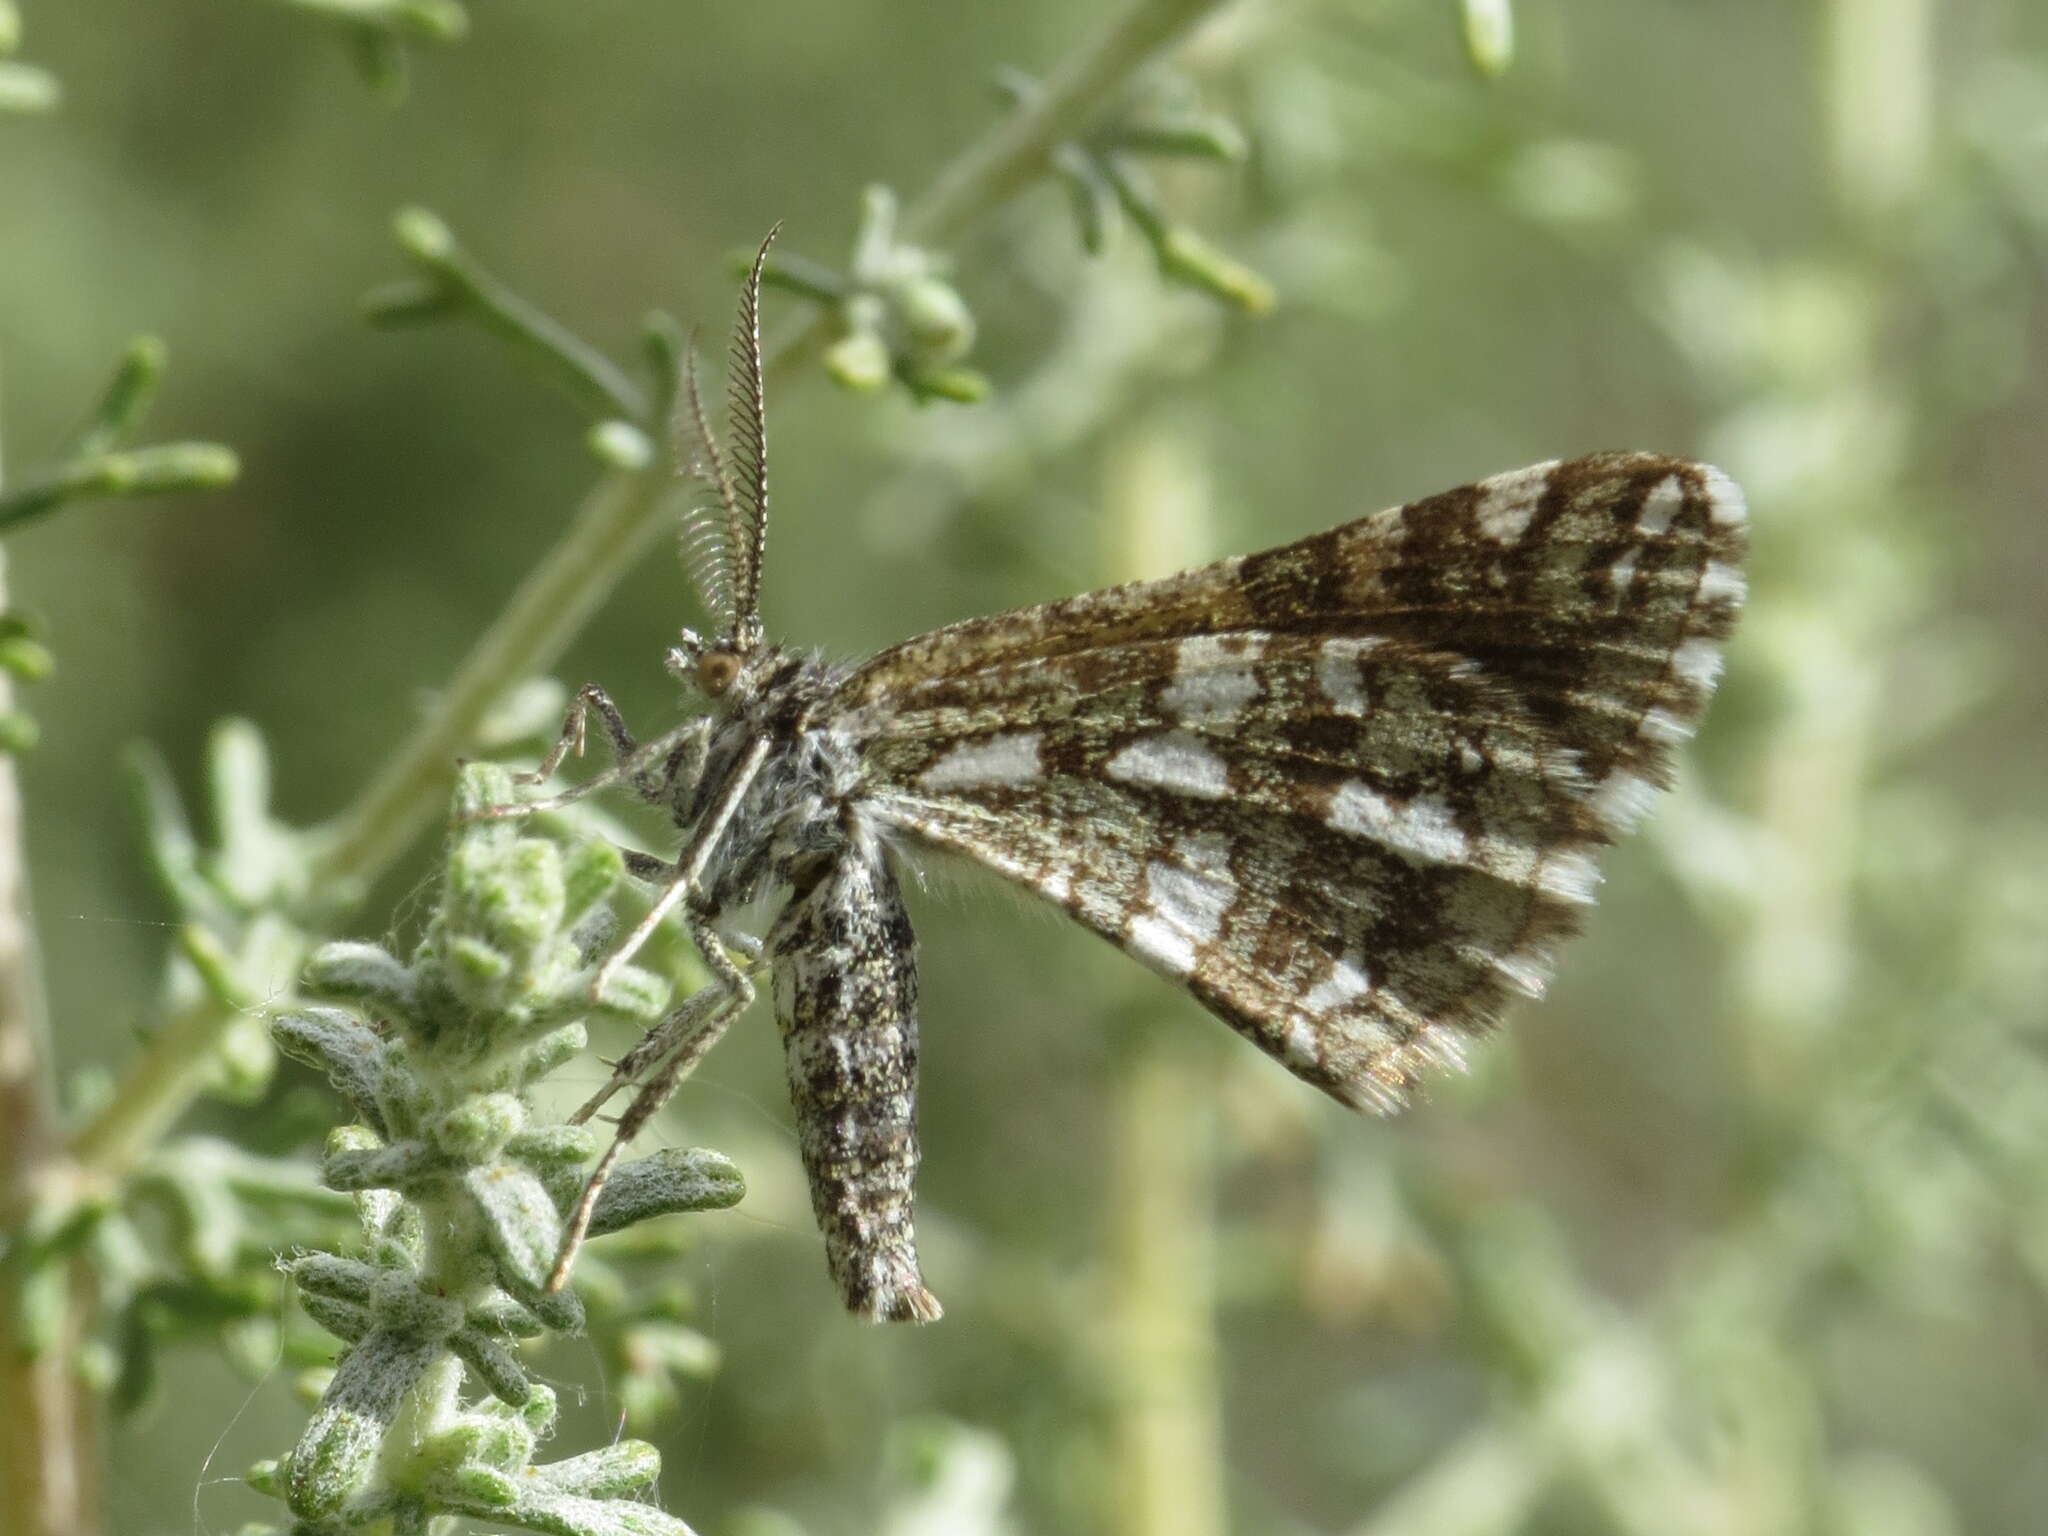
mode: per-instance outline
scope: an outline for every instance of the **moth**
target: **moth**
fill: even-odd
[[[533,782],[545,782],[597,716],[615,751],[614,767],[557,796],[498,809],[516,815],[622,781],[672,813],[683,839],[674,861],[630,853],[631,872],[661,888],[649,913],[598,970],[597,991],[671,913],[681,917],[713,979],[628,1053],[579,1119],[628,1087],[634,1094],[569,1226],[553,1282],[559,1286],[617,1152],[770,978],[809,1187],[832,1278],[849,1309],[870,1319],[932,1321],[941,1311],[922,1276],[912,1228],[919,1020],[915,940],[900,891],[899,861],[924,850],[957,855],[1029,890],[1169,979],[1305,1082],[1360,1110],[1398,1108],[1427,1069],[1455,1065],[1513,997],[1542,995],[1554,952],[1595,896],[1600,852],[1644,815],[1715,688],[1722,647],[1744,599],[1745,507],[1737,485],[1713,467],[1651,453],[1607,453],[1524,468],[1205,568],[947,626],[848,666],[766,641],[758,608],[770,496],[758,308],[766,242],[744,287],[730,356],[730,452],[713,437],[691,368],[683,412],[711,503],[685,521],[684,554],[717,628],[681,634],[665,665],[705,709],[643,746],[600,687],[583,688]],[[733,930],[728,916],[770,892],[787,892],[763,940]]]

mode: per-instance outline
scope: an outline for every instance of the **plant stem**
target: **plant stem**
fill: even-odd
[[[1214,1292],[1215,1234],[1213,1085],[1183,1038],[1162,1029],[1135,1040],[1111,1091],[1108,1295],[1113,1325],[1106,1333],[1105,1378],[1112,1383],[1112,1485],[1105,1528],[1119,1536],[1224,1536],[1226,1507]],[[1115,582],[1148,577],[1197,564],[1209,554],[1208,491],[1193,433],[1154,423],[1129,430],[1111,452],[1106,572]]]
[[[1835,179],[1832,184],[1845,213],[1866,219],[1874,229],[1908,209],[1921,190],[1939,138],[1934,130],[1937,5],[1930,0],[1834,0],[1823,8],[1822,100]]]
[[[623,575],[664,530],[673,477],[673,463],[664,454],[643,471],[607,475],[585,499],[568,531],[522,582],[456,672],[427,717],[338,822],[335,838],[317,857],[313,888],[339,887],[351,903],[439,813],[452,786],[458,757],[471,745],[483,720],[511,685],[550,666]]]
[[[1129,0],[1128,5],[1046,77],[1033,98],[940,170],[931,185],[905,210],[899,232],[903,242],[944,246],[958,239],[974,222],[1041,175],[1050,174],[1055,147],[1084,130],[1142,68],[1231,0]],[[830,337],[836,321],[830,310],[821,309],[777,340],[766,361],[773,374],[807,357]]]
[[[1212,12],[1222,9],[1227,0],[1133,0],[1046,78],[1036,99],[944,168],[929,189],[906,212],[901,233],[907,241],[934,244],[949,244],[979,217],[1049,170],[1050,155],[1057,144],[1078,135],[1135,73]]]
[[[663,525],[656,513],[667,497],[673,477],[667,458],[641,471],[608,475],[590,492],[566,535],[528,576],[455,674],[431,713],[340,819],[316,856],[311,888],[327,893],[335,912],[352,907],[445,804],[460,757],[507,686],[549,665]],[[131,1064],[105,1105],[77,1135],[73,1151],[78,1162],[95,1180],[113,1181],[134,1165],[206,1086],[219,1038],[238,1015],[208,994],[166,1024]]]
[[[98,1523],[88,1462],[97,1438],[90,1431],[92,1412],[72,1367],[72,1347],[80,1310],[74,1302],[54,1340],[36,1353],[18,1332],[24,1315],[20,1294],[27,1261],[20,1239],[30,1212],[67,1170],[57,1121],[48,1020],[32,926],[18,782],[13,755],[0,753],[0,1232],[11,1239],[0,1267],[0,1506],[11,1516],[6,1528],[23,1536],[59,1536],[92,1531]],[[0,715],[13,708],[11,679],[0,670]],[[0,554],[0,610],[6,607],[4,554]]]
[[[467,18],[457,0],[278,0],[283,5],[336,21],[384,28],[429,41],[444,42],[458,40],[466,30]]]
[[[528,301],[496,277],[462,247],[439,217],[425,209],[407,208],[396,217],[394,232],[404,254],[427,275],[418,283],[399,283],[369,296],[365,316],[372,324],[393,324],[457,310],[528,357],[588,410],[648,425],[650,412],[646,395],[630,375],[601,350]]]
[[[1119,1536],[1222,1536],[1225,1530],[1224,1457],[1214,1309],[1213,1083],[1162,1028],[1157,1039],[1137,1044],[1112,1090],[1110,1304],[1106,1373],[1111,1385],[1112,1491],[1105,1528]]]
[[[208,993],[175,1014],[151,1036],[123,1076],[118,1090],[76,1135],[70,1151],[85,1187],[108,1188],[139,1160],[216,1075],[215,1049],[224,1027],[239,1015],[222,1007]]]

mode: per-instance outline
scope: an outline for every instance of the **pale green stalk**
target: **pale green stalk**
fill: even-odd
[[[1910,205],[1923,187],[1933,151],[1935,23],[1937,0],[1832,0],[1825,9],[1824,98],[1835,189],[1849,212],[1883,218]]]
[[[605,600],[624,572],[670,529],[674,464],[664,457],[644,471],[611,473],[588,494],[564,536],[519,585],[503,610],[461,664],[428,715],[338,822],[334,841],[320,852],[313,877],[317,888],[329,882],[356,893],[392,863],[434,821],[452,783],[456,760],[471,745],[484,719],[512,684],[547,669]]]
[[[1107,1305],[1111,1324],[1102,1335],[1111,1417],[1109,1528],[1117,1536],[1222,1536],[1226,1529],[1225,1455],[1215,1310],[1214,1075],[1201,1069],[1206,1058],[1182,1036],[1163,1029],[1132,1041],[1110,1089]],[[1192,433],[1155,425],[1130,430],[1112,452],[1104,575],[1112,582],[1159,576],[1199,564],[1211,554],[1207,486]]]
[[[1046,78],[1037,99],[1005,121],[997,130],[952,162],[906,213],[902,234],[911,242],[944,245],[954,240],[978,218],[1046,172],[1053,146],[1080,133],[1141,68],[1212,13],[1222,9],[1228,0],[1132,0],[1095,35]]]
[[[60,1155],[47,1010],[32,925],[19,784],[13,754],[0,751],[0,1233],[25,1234],[32,1212],[63,1195],[74,1170]],[[73,1327],[61,1328],[39,1348],[23,1332],[27,1313],[21,1288],[29,1268],[19,1248],[0,1255],[0,1496],[10,1513],[6,1529],[22,1536],[86,1536],[99,1525],[89,1460],[97,1439],[90,1431],[95,1415],[72,1366]],[[0,668],[0,716],[13,707],[13,681]],[[0,612],[7,606],[4,552],[0,552]],[[83,1314],[74,1306],[67,1321],[74,1325]]]
[[[1214,1076],[1162,1031],[1159,1039],[1135,1046],[1110,1088],[1108,1317],[1103,1356],[1111,1418],[1108,1463],[1111,1481],[1106,1528],[1117,1536],[1224,1536],[1226,1528],[1225,1450],[1215,1309]]]

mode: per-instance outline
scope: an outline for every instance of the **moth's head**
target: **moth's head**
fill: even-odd
[[[687,628],[682,631],[678,644],[670,648],[664,660],[668,670],[678,681],[715,705],[735,706],[754,693],[754,675],[768,648],[759,643],[758,636],[742,631],[736,634],[706,638]]]

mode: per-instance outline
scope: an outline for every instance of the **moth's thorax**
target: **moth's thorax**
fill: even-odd
[[[723,910],[750,902],[769,885],[788,882],[790,869],[802,859],[842,849],[851,838],[845,808],[858,776],[853,750],[838,734],[819,725],[841,674],[817,655],[764,646],[746,658],[732,687],[717,701],[703,771],[692,794],[676,808],[679,824],[691,832],[725,797],[730,786],[762,742],[767,752],[707,863],[705,895],[712,909]]]

